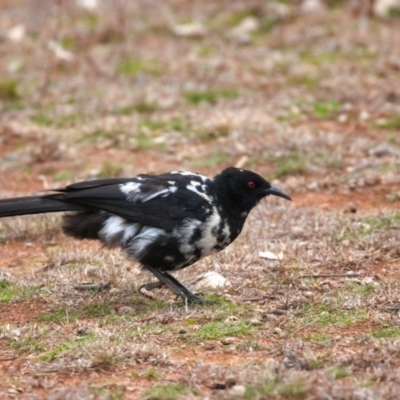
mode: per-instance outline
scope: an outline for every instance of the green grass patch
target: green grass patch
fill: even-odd
[[[188,388],[179,384],[161,384],[149,389],[145,392],[144,397],[145,400],[176,400],[180,398],[184,394],[192,391]]]
[[[324,65],[329,64],[329,65],[338,61],[341,59],[341,54],[336,51],[313,52],[309,51],[305,51],[300,54],[300,59],[302,62],[320,67]]]
[[[76,45],[76,41],[73,37],[69,36],[65,36],[60,39],[60,44],[64,49],[69,50],[73,49]]]
[[[310,75],[306,75],[304,76],[289,76],[287,80],[288,85],[298,86],[302,86],[309,90],[312,90],[317,89],[321,81],[322,77]]]
[[[308,305],[304,307],[303,312],[308,315],[304,318],[304,323],[307,325],[311,323],[314,325],[323,327],[334,326],[348,327],[354,324],[365,320],[368,316],[367,311],[361,310],[336,310],[328,306],[320,306]]]
[[[90,304],[84,307],[81,313],[83,316],[96,317],[96,318],[103,317],[113,314],[113,311],[109,303],[104,303],[102,304]]]
[[[228,155],[224,153],[221,151],[217,151],[217,152],[192,160],[191,164],[193,168],[198,168],[215,167],[225,163],[228,159]]]
[[[253,311],[253,307],[248,304],[242,304],[234,303],[223,296],[216,294],[208,294],[203,297],[212,304],[208,307],[212,309],[215,316],[225,316],[234,315],[238,316]]]
[[[189,117],[181,116],[177,116],[179,117],[175,117],[171,120],[170,125],[172,129],[178,132],[182,132],[185,136],[190,129],[190,122],[188,118]]]
[[[306,398],[310,390],[309,386],[305,381],[299,380],[288,382],[280,382],[277,380],[272,380],[261,384],[247,387],[243,398],[247,400],[254,400],[272,398],[302,399]]]
[[[56,346],[51,350],[40,356],[39,355],[39,360],[42,361],[50,361],[54,360],[58,356],[66,351],[70,350],[75,347],[76,347],[76,343],[72,343],[66,342],[67,343],[62,343],[57,346]]]
[[[129,57],[117,63],[116,69],[118,73],[131,77],[133,77],[139,74],[144,73],[149,74],[153,76],[157,76],[161,74],[162,70],[160,65],[155,61],[133,58]]]
[[[154,103],[152,103],[144,101],[140,101],[129,105],[118,108],[115,112],[116,114],[125,115],[129,115],[135,112],[142,114],[149,114],[157,111],[158,110],[158,106]]]
[[[332,338],[324,334],[320,333],[311,333],[304,337],[304,340],[309,341],[313,343],[323,345],[327,345],[331,343],[332,342]]]
[[[76,321],[78,317],[78,316],[75,310],[67,308],[68,307],[62,306],[57,309],[53,311],[44,313],[38,315],[37,320],[41,322],[50,322],[54,323],[59,324],[65,321],[72,322]]]
[[[351,375],[351,371],[341,366],[334,366],[330,369],[329,374],[334,380],[338,380],[346,377]]]
[[[291,175],[303,175],[307,173],[308,169],[308,163],[307,156],[303,154],[299,151],[295,151],[290,154],[281,157],[276,160],[276,168],[277,166],[276,174],[276,178],[280,178]]]
[[[20,98],[19,87],[19,83],[17,80],[13,79],[6,79],[4,80],[0,80],[0,99],[6,101],[15,101],[19,99]]]
[[[228,336],[243,337],[249,335],[253,332],[254,328],[242,320],[235,323],[236,324],[228,325],[223,322],[210,322],[203,325],[194,333],[195,337],[201,340],[216,340]]]
[[[234,98],[238,96],[238,90],[234,89],[215,89],[217,90],[197,91],[189,91],[183,94],[188,104],[193,105],[198,105],[202,103],[210,104],[214,105],[218,99],[225,98]]]
[[[98,338],[93,334],[89,333],[89,334],[70,340],[71,341],[61,343],[53,347],[52,349],[38,357],[40,361],[52,361],[62,354],[71,350],[78,350],[83,347],[87,345],[88,342],[95,342]]]
[[[123,389],[114,388],[98,387],[90,387],[89,389],[89,393],[94,394],[96,399],[118,400],[121,400],[125,398],[125,393]]]
[[[89,304],[80,309],[74,309],[62,306],[50,312],[43,313],[38,315],[37,319],[41,322],[52,322],[58,324],[66,322],[73,322],[80,318],[87,317],[102,318],[113,314],[112,306],[106,302],[102,304]]]
[[[257,342],[249,340],[246,340],[236,346],[236,350],[241,351],[251,352],[254,351],[260,351],[264,349],[264,347]]]
[[[314,115],[318,118],[322,119],[326,119],[331,117],[337,114],[340,110],[340,103],[334,100],[330,101],[324,101],[316,102],[314,105]]]
[[[36,286],[16,287],[12,285],[8,280],[2,279],[0,282],[0,302],[4,303],[16,300],[20,300],[28,298],[32,296],[40,290],[40,287]]]
[[[43,114],[38,114],[31,116],[31,121],[40,126],[52,126],[54,123],[52,119]]]
[[[394,117],[387,118],[383,123],[379,124],[379,127],[383,129],[390,130],[399,130],[400,128],[400,116],[392,116]]]
[[[398,7],[394,6],[396,7],[390,7],[388,13],[389,17],[395,19],[400,19],[400,7],[396,6]]]
[[[143,120],[139,125],[139,128],[146,128],[149,130],[154,131],[162,129],[164,129],[168,124],[167,122],[158,120],[150,119],[145,119],[147,120]]]
[[[247,400],[256,400],[266,398],[274,395],[275,390],[278,384],[279,383],[274,380],[265,383],[253,386],[248,386],[243,397]]]
[[[400,337],[400,328],[396,327],[385,327],[374,331],[372,334],[374,338],[381,339],[389,339],[396,338]]]
[[[39,342],[37,338],[30,336],[23,338],[20,340],[8,340],[7,342],[7,346],[19,352],[20,353],[25,353],[40,352],[45,350],[45,345]]]
[[[36,125],[48,127],[50,126],[60,128],[66,128],[72,126],[78,122],[83,120],[83,116],[75,113],[60,115],[56,115],[50,117],[42,113],[38,113],[38,114],[31,116],[31,121],[35,123]]]
[[[151,368],[145,371],[141,374],[140,373],[140,377],[151,380],[155,379],[159,380],[161,377],[161,375],[159,371],[155,369]]]
[[[122,175],[123,171],[123,169],[121,165],[117,163],[110,161],[105,161],[101,166],[98,175],[101,178],[105,178],[118,177]]]
[[[164,143],[157,141],[157,138],[152,137],[148,135],[143,134],[139,134],[136,138],[136,149],[139,150],[163,150],[165,146]]]
[[[382,230],[391,229],[396,228],[396,229],[400,228],[400,213],[395,213],[388,215],[384,215],[368,216],[360,218],[354,223],[342,231],[338,237],[339,240],[359,238],[365,237]]]
[[[294,399],[305,399],[308,394],[310,389],[308,384],[301,380],[285,383],[280,383],[277,388],[277,393],[281,396],[285,398]]]
[[[58,182],[59,181],[66,181],[71,180],[74,176],[73,172],[68,170],[64,170],[62,171],[56,172],[52,177],[54,181]]]

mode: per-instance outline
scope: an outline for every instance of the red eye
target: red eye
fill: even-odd
[[[253,181],[249,181],[247,184],[247,185],[249,189],[253,189],[257,186],[256,185]]]

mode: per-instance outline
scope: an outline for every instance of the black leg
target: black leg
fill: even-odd
[[[144,288],[148,290],[151,290],[157,287],[166,286],[174,293],[179,296],[185,301],[192,303],[204,303],[204,300],[197,296],[191,292],[186,288],[177,280],[172,276],[166,272],[162,272],[153,267],[145,266],[146,269],[156,276],[159,282],[151,283],[146,285],[142,285],[141,288]]]
[[[161,287],[165,286],[162,282],[158,281],[157,282],[153,282],[141,285],[139,289],[139,291],[140,293],[142,289],[144,289],[148,291],[150,291],[157,288],[161,288]]]

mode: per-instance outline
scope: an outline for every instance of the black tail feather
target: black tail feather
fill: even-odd
[[[46,213],[52,212],[75,211],[87,210],[86,207],[52,198],[49,196],[31,196],[25,197],[12,198],[0,200],[0,218],[13,216]]]

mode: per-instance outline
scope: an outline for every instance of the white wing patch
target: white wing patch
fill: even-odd
[[[103,227],[100,232],[100,236],[104,238],[105,242],[111,243],[116,240],[116,238],[120,241],[122,245],[125,245],[131,238],[135,236],[140,229],[140,225],[136,223],[129,222],[122,218],[118,216],[110,216],[106,221]]]
[[[136,182],[130,181],[132,182],[129,182],[122,184],[119,185],[121,191],[129,197],[132,193],[139,192],[141,187],[142,183]]]
[[[133,254],[137,259],[141,254],[147,250],[147,246],[155,242],[158,238],[167,233],[163,230],[158,228],[149,227],[145,226],[128,244],[128,253]]]
[[[187,185],[186,188],[191,191],[195,193],[199,196],[206,200],[208,203],[212,204],[212,200],[203,190],[202,192],[203,186],[205,190],[205,185],[202,185],[200,188],[199,185],[194,186],[191,181],[191,184]]]
[[[112,247],[117,246],[125,247],[132,258],[139,259],[142,254],[147,250],[147,246],[155,242],[161,235],[165,235],[167,233],[162,229],[144,226],[138,223],[133,223],[118,216],[110,216],[106,221],[100,233],[100,235],[106,244]]]
[[[142,190],[145,180],[143,183],[139,182],[132,182],[134,181],[119,185],[120,189],[126,196],[128,201],[136,202],[138,201],[145,202],[160,196],[167,196],[168,194],[176,192],[177,187],[173,186],[161,188],[161,186],[155,186],[153,190],[147,190],[143,192]]]

